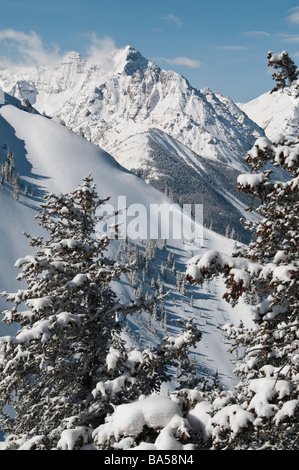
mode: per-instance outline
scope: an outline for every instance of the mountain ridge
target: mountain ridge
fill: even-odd
[[[218,202],[213,211],[209,210],[209,199],[203,200],[204,193],[198,188],[198,201],[206,203],[205,224],[215,226],[220,233],[224,234],[229,224],[244,242],[249,240],[240,223],[243,214],[235,204],[230,204],[228,198],[222,203],[231,207],[226,211],[228,219],[220,223],[217,214],[221,212],[221,202],[218,197],[222,190],[236,200],[240,199],[240,207],[246,202],[237,192],[237,173],[246,171],[244,161],[246,154],[258,136],[264,135],[263,131],[230,99],[208,89],[197,90],[181,75],[172,71],[164,71],[131,46],[114,51],[99,64],[93,64],[76,52],[71,52],[55,67],[42,67],[15,74],[8,71],[0,71],[0,85],[8,92],[22,100],[26,99],[41,113],[57,118],[69,128],[105,150],[115,158],[121,165],[142,175],[152,169],[147,181],[163,192],[167,190],[164,175],[159,175],[159,170],[153,163],[153,148],[144,144],[139,148],[139,136],[159,131],[161,155],[166,158],[162,167],[168,166],[171,157],[181,165],[181,174],[197,171],[199,179],[210,180],[213,172],[213,187],[209,185],[210,199]],[[171,192],[177,195],[177,201],[184,197],[186,203],[194,202],[194,193],[189,199],[180,191],[179,178],[168,179]],[[231,184],[223,189],[222,173],[230,172],[235,188]],[[209,162],[219,166],[219,171],[211,172]],[[165,149],[171,140],[171,152],[165,153]],[[128,151],[128,142],[132,151]]]
[[[187,79],[175,72],[162,70],[155,64],[144,58],[141,53],[128,45],[124,50],[115,50],[107,60],[111,64],[109,72],[99,65],[91,63],[76,52],[71,52],[55,67],[43,67],[12,73],[8,70],[0,72],[0,82],[3,90],[20,99],[28,99],[38,110],[52,116],[56,113],[74,130],[78,131],[84,121],[88,124],[91,140],[100,145],[101,136],[91,134],[101,126],[103,120],[112,127],[112,120],[114,129],[123,131],[122,138],[131,132],[126,129],[120,129],[121,123],[115,123],[116,117],[124,117],[128,121],[132,120],[144,130],[154,126],[168,133],[199,155],[209,158],[217,158],[223,161],[229,157],[229,163],[239,164],[234,160],[241,160],[242,153],[237,154],[237,158],[233,159],[232,153],[238,149],[235,143],[236,137],[241,141],[243,150],[244,141],[251,135],[249,146],[262,130],[255,124],[250,122],[247,116],[230,99],[208,89],[197,90],[191,86]],[[75,96],[77,103],[86,102],[82,110],[77,109],[74,117],[69,106],[77,107],[73,97],[81,91],[83,96]],[[54,99],[46,103],[41,94],[60,95],[60,102]],[[221,143],[223,148],[214,148],[216,142]],[[160,107],[161,115],[157,116],[157,107]],[[225,126],[230,119],[234,125]],[[74,125],[75,118],[82,123]],[[192,132],[196,135],[192,143]],[[226,139],[232,147],[228,149]],[[41,109],[44,104],[49,109]],[[89,114],[85,116],[90,107]],[[174,129],[176,123],[178,128]]]

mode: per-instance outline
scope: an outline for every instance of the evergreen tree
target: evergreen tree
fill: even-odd
[[[143,440],[147,443],[145,449],[155,449],[154,443],[158,434],[163,432],[163,428],[169,424],[170,435],[166,442],[173,445],[168,449],[177,449],[182,448],[178,442],[187,438],[189,434],[183,435],[181,426],[183,420],[187,427],[186,431],[190,431],[190,425],[182,419],[183,411],[186,412],[187,404],[190,398],[188,390],[184,388],[186,384],[193,386],[200,382],[195,378],[194,367],[194,362],[190,360],[189,349],[201,340],[201,334],[191,319],[179,336],[165,336],[162,344],[153,350],[146,348],[142,350],[136,349],[128,353],[123,349],[124,355],[118,355],[118,362],[115,366],[118,374],[123,369],[125,378],[129,369],[130,380],[136,384],[131,390],[130,400],[122,401],[123,405],[115,407],[115,412],[107,418],[106,423],[99,426],[93,433],[96,449],[121,449],[124,443],[127,449],[136,447],[136,443]],[[151,390],[158,390],[162,382],[171,378],[170,369],[178,371],[178,386],[176,390],[178,394],[171,403],[180,403],[179,414],[173,422],[165,416],[166,409],[158,413],[153,405],[148,409],[142,406],[142,400],[136,400],[140,386],[146,393],[147,400],[151,401],[153,397],[159,403],[164,401],[165,397],[151,394]],[[121,382],[117,380],[98,384],[97,393],[102,394],[109,392],[110,398],[115,396],[114,390],[118,390]],[[140,411],[140,404],[146,417],[155,416],[154,420],[144,418]],[[124,420],[122,412],[128,409],[129,414]],[[198,390],[193,390],[193,395],[201,395]],[[180,391],[187,397],[180,397]],[[121,350],[118,346],[116,355]]]
[[[157,250],[157,241],[154,239],[150,239],[150,240],[147,246],[146,247],[146,258],[147,260],[151,260],[155,259]]]
[[[16,177],[14,183],[13,182],[14,190],[14,199],[15,201],[19,201],[20,189],[19,179],[20,178]]]
[[[276,81],[276,86],[272,89],[271,93],[277,91],[293,84],[297,80],[299,72],[293,60],[289,56],[288,52],[284,51],[279,54],[274,54],[270,51],[267,57],[269,61],[268,66],[272,67],[277,71],[272,74],[273,79]]]
[[[200,340],[201,334],[191,322],[179,337],[164,338],[163,343],[154,349],[130,347],[121,336],[123,319],[142,308],[151,310],[154,302],[140,299],[127,305],[120,304],[110,286],[110,282],[128,270],[129,266],[123,266],[109,258],[105,253],[109,243],[108,237],[96,238],[97,208],[106,201],[98,198],[92,178],[88,175],[74,192],[64,195],[47,195],[37,218],[41,226],[50,233],[48,238],[27,236],[32,247],[36,247],[36,254],[18,259],[15,266],[22,269],[17,279],[27,283],[27,287],[15,293],[2,293],[7,301],[13,303],[13,307],[2,312],[5,323],[17,322],[21,327],[15,336],[0,337],[1,358],[0,371],[0,389],[1,427],[8,436],[2,449],[29,449],[34,450],[96,448],[93,443],[95,430],[101,425],[116,406],[136,401],[142,394],[150,396],[154,391],[158,392],[162,383],[171,379],[171,370],[179,368],[186,371],[188,348]],[[5,413],[5,405],[10,405],[14,408],[15,416]],[[162,296],[154,301],[164,300]]]
[[[280,135],[273,143],[265,138],[259,138],[245,160],[251,167],[251,174],[240,175],[238,179],[239,190],[252,195],[253,200],[257,200],[261,203],[257,210],[261,216],[260,220],[254,222],[246,221],[245,226],[254,233],[256,239],[247,247],[230,257],[217,252],[209,252],[192,262],[187,271],[187,277],[190,282],[200,282],[220,273],[224,274],[227,290],[224,296],[233,306],[237,305],[240,298],[245,295],[252,303],[256,328],[250,329],[239,326],[226,325],[225,329],[234,342],[234,349],[241,347],[242,354],[237,367],[237,372],[240,382],[235,391],[227,396],[223,402],[223,409],[217,411],[212,419],[214,443],[215,448],[252,449],[298,449],[299,385],[298,352],[299,300],[298,296],[299,280],[299,235],[298,231],[299,217],[298,179],[299,175],[299,139]],[[279,168],[282,176],[279,180],[274,177],[276,168]]]
[[[37,248],[36,254],[17,260],[16,266],[23,269],[17,279],[27,281],[27,287],[13,294],[3,293],[8,302],[13,302],[13,309],[3,311],[5,323],[18,322],[21,328],[15,337],[7,336],[0,339],[2,357],[1,366],[0,399],[2,414],[2,428],[7,433],[47,436],[52,446],[57,438],[55,431],[67,417],[82,414],[92,400],[91,391],[99,380],[106,360],[106,354],[113,336],[120,328],[117,318],[127,307],[119,305],[108,283],[119,276],[126,268],[104,255],[109,242],[106,236],[99,239],[95,237],[97,219],[96,210],[104,201],[98,198],[90,175],[73,193],[65,195],[48,195],[38,216],[40,225],[50,233],[48,239],[28,237],[32,246]],[[92,425],[93,420],[97,422],[108,412],[105,406],[97,406],[97,413],[89,414],[85,424]],[[5,415],[3,408],[6,403],[12,405],[17,415],[13,418]],[[20,310],[23,304],[28,310]]]
[[[7,156],[8,167],[7,172],[7,180],[11,183],[13,183],[13,176],[15,168],[15,158],[14,153],[9,150],[8,149]]]

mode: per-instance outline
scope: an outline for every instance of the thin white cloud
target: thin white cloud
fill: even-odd
[[[8,56],[0,57],[0,68],[4,69],[46,65],[50,66],[56,64],[61,61],[66,54],[61,52],[58,45],[45,45],[42,39],[36,32],[32,31],[28,34],[23,32],[12,29],[0,30],[0,47],[3,43],[12,53]],[[114,40],[107,36],[100,38],[94,33],[83,34],[87,40],[88,44],[86,48],[86,58],[93,63],[99,64],[103,67],[109,68],[111,64],[110,54],[117,48]]]
[[[247,31],[242,34],[245,36],[259,39],[265,37],[270,37],[271,35],[271,34],[265,31],[254,30],[252,31]]]
[[[292,12],[287,18],[290,22],[294,23],[299,24],[299,6],[298,6],[289,10],[289,12]]]
[[[12,47],[18,53],[19,57],[18,59],[14,59],[11,57],[0,57],[0,67],[4,68],[43,65],[52,65],[58,62],[62,58],[60,51],[59,46],[55,44],[48,46],[44,46],[42,39],[38,36],[36,32],[32,31],[29,34],[12,29],[0,30],[0,43],[5,42],[7,46]]]
[[[174,24],[178,26],[179,26],[183,25],[183,21],[179,18],[170,13],[170,14],[167,15],[162,17],[162,19],[166,21],[168,23]]]
[[[90,39],[90,43],[87,47],[87,59],[91,62],[97,64],[101,64],[102,67],[109,69],[112,65],[111,53],[117,48],[114,39],[108,36],[104,36],[103,38],[99,38],[95,33],[92,33],[87,35]]]
[[[160,63],[166,63],[169,65],[174,65],[183,66],[191,68],[199,68],[203,65],[202,64],[198,59],[193,59],[186,57],[181,56],[181,57],[172,58],[158,57],[154,58],[153,60]]]
[[[294,43],[295,43],[299,42],[299,35],[283,34],[278,34],[277,36],[281,38],[283,42]]]

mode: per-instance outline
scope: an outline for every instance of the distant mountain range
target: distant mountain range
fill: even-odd
[[[245,156],[257,137],[264,135],[263,130],[240,109],[232,100],[208,89],[195,90],[183,76],[174,72],[161,70],[158,66],[144,58],[137,50],[129,46],[123,49],[114,51],[104,64],[92,64],[75,52],[69,53],[57,66],[25,69],[15,72],[8,70],[0,72],[0,86],[11,95],[34,106],[38,111],[52,117],[108,152],[123,166],[137,174],[148,183],[169,195],[177,202],[204,204],[204,224],[222,234],[233,233],[243,241],[248,241],[249,234],[245,231],[239,221],[247,204],[247,199],[237,192],[236,181],[238,174],[248,170],[244,164]]]

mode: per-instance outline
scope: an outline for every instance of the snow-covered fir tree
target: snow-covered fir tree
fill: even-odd
[[[107,238],[95,239],[96,210],[103,201],[98,198],[91,177],[86,177],[81,185],[70,195],[48,195],[38,216],[40,225],[50,233],[48,239],[30,237],[32,246],[37,247],[36,254],[18,260],[15,265],[23,270],[17,279],[26,281],[27,287],[13,294],[3,293],[4,297],[15,306],[3,312],[5,323],[18,322],[21,328],[15,337],[1,337],[1,382],[0,386],[1,408],[7,403],[14,407],[16,414],[14,419],[4,415],[4,431],[19,434],[42,434],[50,438],[51,433],[66,417],[78,414],[85,409],[92,385],[96,383],[101,369],[105,363],[105,352],[113,331],[118,326],[115,317],[116,298],[109,285],[110,280],[121,274],[125,268],[103,255],[108,243]],[[26,311],[20,309],[24,305],[28,307]]]
[[[190,359],[189,350],[200,341],[202,334],[191,319],[178,336],[166,336],[161,344],[153,350],[147,348],[143,350],[137,349],[127,352],[121,357],[118,352],[121,348],[117,348],[118,360],[121,359],[123,370],[128,370],[128,366],[136,372],[130,375],[133,382],[141,386],[143,390],[158,390],[163,381],[171,378],[171,369],[177,371],[178,387],[171,397],[154,393],[148,393],[137,400],[126,400],[114,408],[114,412],[107,417],[106,421],[93,431],[93,436],[96,448],[101,449],[127,449],[131,448],[146,450],[171,449],[195,449],[194,442],[200,438],[193,439],[191,426],[183,416],[183,409],[186,415],[190,405],[190,391],[184,388],[186,382],[193,387],[198,381],[194,372],[194,362]],[[112,395],[119,386],[117,381],[110,381],[105,385]],[[192,390],[198,401],[203,399],[203,394],[198,390]],[[133,387],[131,399],[138,397],[137,389]],[[97,391],[103,393],[104,384],[98,384]],[[177,399],[180,394],[182,399]]]
[[[288,51],[283,51],[279,54],[275,54],[270,50],[267,57],[269,61],[268,66],[276,70],[272,75],[273,78],[276,82],[276,86],[272,89],[271,93],[279,90],[280,89],[284,89],[288,86],[290,86],[298,79],[299,72],[295,63],[289,56]]]
[[[254,233],[255,237],[251,244],[231,257],[212,251],[191,259],[187,271],[187,278],[192,284],[223,273],[227,289],[224,298],[233,305],[237,306],[240,298],[245,296],[251,300],[256,327],[248,330],[242,326],[225,325],[224,329],[235,342],[234,348],[240,347],[242,354],[237,365],[237,375],[241,379],[235,390],[222,396],[216,400],[212,409],[211,432],[214,448],[227,449],[271,449],[290,450],[299,448],[298,433],[299,403],[298,397],[299,387],[299,352],[298,348],[299,306],[299,257],[298,253],[299,239],[298,227],[299,223],[299,141],[297,137],[280,135],[272,142],[266,138],[258,139],[246,159],[251,168],[251,173],[242,175],[238,179],[239,190],[252,195],[253,200],[258,200],[260,204],[257,210],[261,217],[257,222],[245,222],[246,227]],[[276,62],[278,71],[284,71],[280,62]]]
[[[129,269],[129,265],[122,265],[108,256],[106,252],[109,242],[108,237],[96,237],[97,210],[106,200],[99,199],[92,179],[89,175],[76,190],[66,195],[47,195],[37,218],[41,226],[49,233],[47,239],[26,235],[30,240],[30,245],[36,248],[36,253],[17,260],[16,267],[22,269],[17,279],[27,285],[15,293],[4,292],[3,296],[14,306],[2,312],[4,321],[9,324],[17,322],[20,328],[16,335],[1,337],[0,388],[1,427],[7,435],[5,443],[1,445],[1,450],[22,449],[93,449],[114,448],[112,444],[119,445],[117,437],[104,443],[99,438],[99,431],[114,409],[127,404],[137,409],[140,395],[151,397],[153,393],[158,393],[162,383],[171,379],[171,370],[188,371],[188,350],[201,339],[201,334],[191,321],[178,337],[167,337],[155,348],[130,346],[122,335],[122,323],[126,316],[143,308],[152,309],[153,301],[144,302],[141,298],[126,305],[120,304],[109,284]],[[156,423],[156,427],[162,430],[167,423],[160,418]],[[14,414],[7,412],[9,404],[14,410]],[[132,436],[136,436],[138,429],[132,429]],[[157,430],[148,432],[156,437]],[[172,439],[177,442],[175,434]]]

